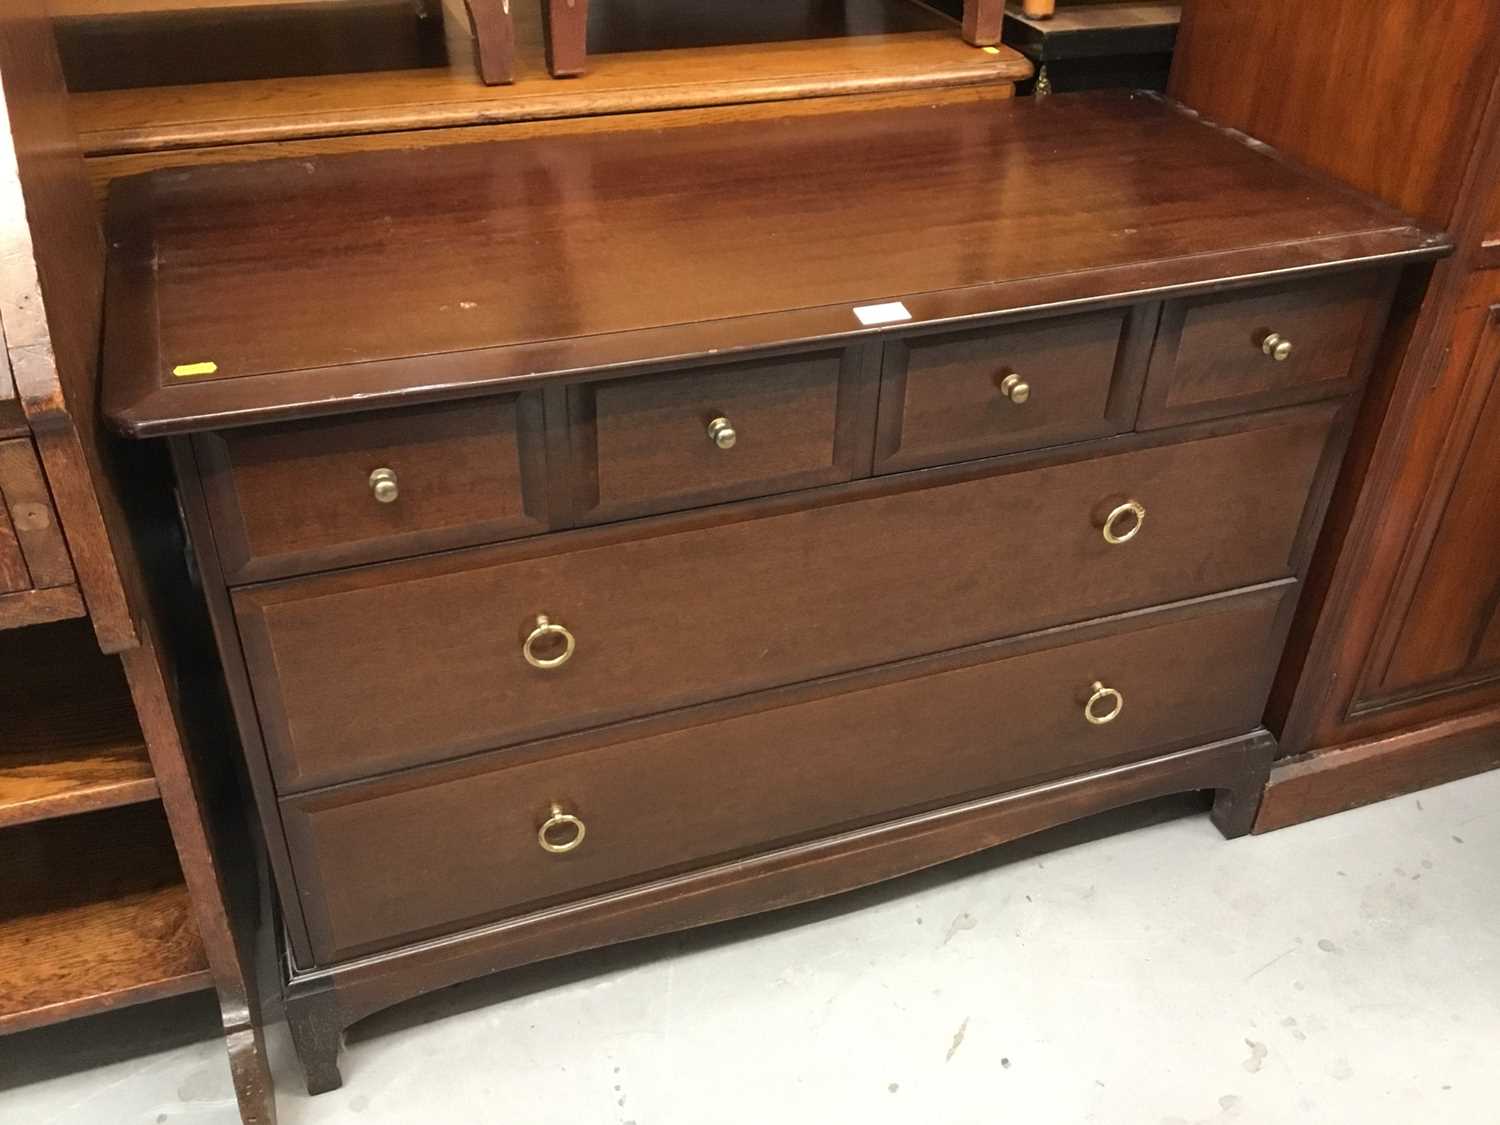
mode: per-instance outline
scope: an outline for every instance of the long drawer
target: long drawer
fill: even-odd
[[[1333,410],[1320,407],[1262,420],[1254,429],[926,488],[917,487],[734,522],[668,521],[465,552],[240,590],[233,598],[271,762],[282,793],[1008,636],[1035,629],[1248,585],[1292,574],[1309,494],[1329,433]]]
[[[1279,649],[1281,609],[1295,587],[1291,581],[1240,594],[924,660],[903,679],[856,677],[839,692],[652,735],[542,753],[510,752],[286,800],[281,806],[316,958],[324,962],[557,901],[917,811],[1251,730],[1257,725]]]

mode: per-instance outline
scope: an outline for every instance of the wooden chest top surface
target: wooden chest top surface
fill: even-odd
[[[1389,209],[1292,167],[1274,154],[1148,95],[1086,95],[991,106],[837,114],[805,119],[348,155],[161,172],[119,183],[112,201],[104,409],[119,427],[140,437],[432,398],[580,370],[655,364],[873,330],[856,318],[854,307],[903,300],[914,325],[1312,271],[1370,259],[1439,257],[1447,244]]]

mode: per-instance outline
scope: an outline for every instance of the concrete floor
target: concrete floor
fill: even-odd
[[[1206,1122],[1493,1123],[1500,1038],[1500,772],[1259,838],[1223,843],[1195,804],[1177,800],[1098,819],[884,886],[785,913],[582,956],[451,989],[374,1017],[352,1030],[342,1091],[309,1100],[280,1035],[274,1040],[284,1125],[378,1125],[517,1121],[532,1125],[700,1125],[899,1122],[1172,1125]],[[8,1125],[228,1125],[237,1120],[210,1001],[193,996],[0,1041],[0,1121]]]

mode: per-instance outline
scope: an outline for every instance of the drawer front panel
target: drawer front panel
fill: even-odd
[[[964,333],[927,334],[889,341],[885,351],[875,463],[877,473],[965,460],[1122,432],[1132,425],[1139,385],[1135,372],[1121,369],[1119,393],[1115,393],[1128,316],[1126,309]]]
[[[1308,495],[1327,442],[1334,410],[1324,406],[1277,417],[1254,429],[926,488],[912,488],[712,526],[686,521],[542,539],[515,549],[495,548],[241,590],[233,599],[273,768],[284,792],[1004,637],[1030,630],[1276,579],[1294,572]],[[545,671],[528,665],[522,649],[540,614],[573,633],[577,647],[565,665]],[[1131,541],[1111,546],[1100,532],[1105,516],[1134,498],[1148,517]],[[556,656],[545,637],[534,655]]]
[[[860,346],[680,372],[574,385],[568,389],[578,520],[587,524],[845,481],[868,469],[868,415],[873,411],[873,382],[860,370],[868,349]]]
[[[940,659],[908,678],[643,738],[554,753],[515,765],[504,755],[284,801],[283,809],[316,957],[327,961],[556,901],[912,812],[1250,730],[1258,724],[1280,640],[1279,610],[1292,582],[1182,610],[1158,611],[1100,627],[1068,628],[1051,637],[964,654],[967,664]],[[583,822],[584,837],[574,850],[555,855],[542,849],[537,834],[554,808]],[[1124,700],[1114,720],[1095,726],[1083,714],[1097,681]],[[566,847],[578,830],[569,822],[555,824],[548,839]],[[1108,717],[1117,700],[1109,694],[1094,703],[1095,718]]]
[[[200,435],[194,440],[221,560],[228,581],[245,581],[532,534],[546,528],[544,460],[540,397],[534,392],[276,426],[266,426]]]
[[[1355,389],[1373,356],[1389,308],[1392,276],[1376,270],[1308,282],[1169,303],[1163,313],[1138,422],[1144,428],[1335,397]]]

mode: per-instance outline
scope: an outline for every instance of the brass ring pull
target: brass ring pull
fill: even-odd
[[[586,836],[586,825],[579,817],[562,811],[560,805],[554,802],[550,807],[551,814],[538,830],[537,836],[540,847],[549,853],[560,855],[574,851],[583,843]],[[565,839],[559,840],[554,838],[554,832],[566,829],[569,833]]]
[[[1109,724],[1119,717],[1123,709],[1124,703],[1123,695],[1118,690],[1107,687],[1100,681],[1095,681],[1092,685],[1093,692],[1084,707],[1084,716],[1091,725],[1100,726]],[[1096,708],[1107,700],[1113,700],[1108,711],[1102,713]]]
[[[525,639],[523,646],[523,654],[528,664],[542,670],[555,669],[567,663],[575,653],[576,641],[574,636],[566,627],[552,621],[545,615],[537,615],[534,626]],[[536,651],[537,644],[544,639],[553,637],[562,638],[565,648],[559,655],[548,658],[540,657]]]
[[[1146,509],[1140,502],[1129,500],[1115,507],[1107,516],[1102,527],[1102,535],[1106,542],[1112,545],[1117,545],[1127,543],[1138,535],[1146,517]],[[1118,531],[1119,523],[1128,516],[1133,517],[1133,522],[1129,529],[1123,532]]]

